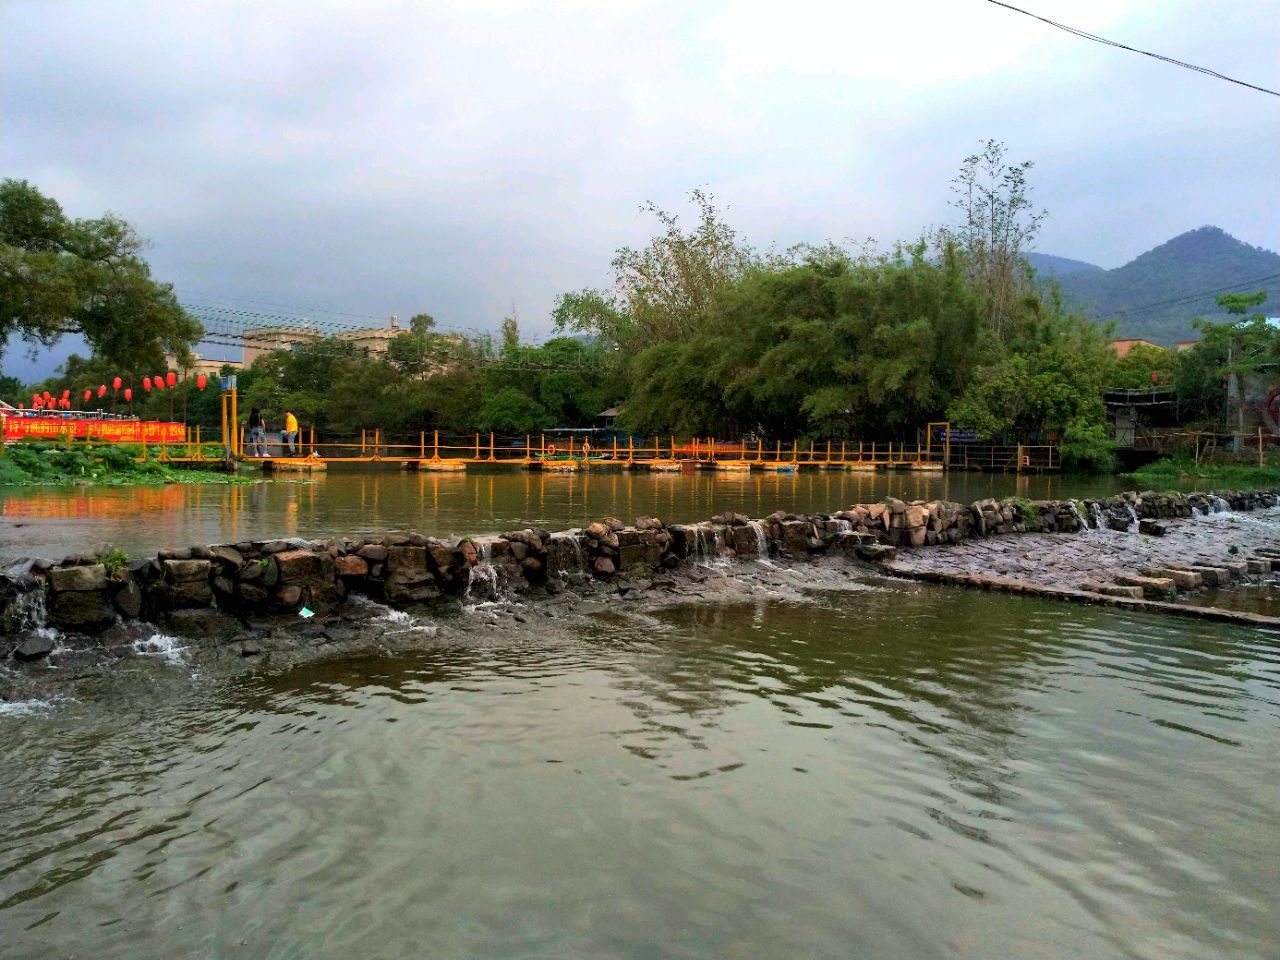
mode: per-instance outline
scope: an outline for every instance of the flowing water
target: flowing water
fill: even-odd
[[[1259,631],[966,591],[871,581],[802,601],[695,602],[643,617],[605,606],[582,625],[528,625],[523,633],[453,631],[413,654],[348,659],[232,678],[201,674],[178,646],[160,646],[63,700],[0,705],[0,958],[397,958],[414,957],[771,958],[1275,958],[1280,929],[1280,637]],[[705,517],[711,504],[702,482],[663,504],[653,492],[612,508],[592,494],[551,507],[532,498],[490,502],[467,518],[459,504],[439,508],[462,530],[539,512],[562,526],[591,512]],[[406,614],[386,612],[385,630],[433,632]],[[715,485],[714,508],[761,512]],[[868,497],[812,489],[814,508]],[[218,511],[205,505],[184,529],[211,529]],[[344,528],[339,497],[323,529]],[[377,520],[409,526],[382,501]]]

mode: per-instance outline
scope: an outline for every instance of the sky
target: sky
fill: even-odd
[[[1113,268],[1182,231],[1213,223],[1246,242],[1280,250],[1280,99],[1081,39],[981,0],[918,0],[896,3],[735,3],[307,2],[0,2],[0,176],[29,179],[75,216],[122,215],[149,241],[148,260],[184,302],[347,322],[428,311],[446,328],[494,330],[514,306],[526,337],[546,336],[557,293],[608,283],[611,253],[655,232],[644,201],[680,211],[695,186],[711,190],[737,230],[758,247],[872,237],[885,246],[950,220],[948,183],[963,159],[988,137],[1007,143],[1011,160],[1034,160],[1034,199],[1049,212],[1037,249]],[[1280,8],[1271,0],[1210,4],[1172,0],[1023,0],[1017,5],[1102,35],[1280,90]],[[20,345],[6,350],[3,371],[29,380],[47,374],[74,343],[32,361]]]

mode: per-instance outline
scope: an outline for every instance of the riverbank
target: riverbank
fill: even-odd
[[[882,501],[818,516],[776,513],[760,521],[731,512],[697,524],[670,524],[642,516],[631,526],[611,518],[571,531],[517,530],[486,538],[441,539],[409,534],[307,541],[299,538],[174,549],[136,560],[116,551],[13,563],[0,578],[0,623],[7,673],[14,688],[103,669],[135,655],[185,649],[197,660],[224,665],[285,662],[386,648],[385,622],[404,622],[398,643],[416,644],[435,636],[441,621],[467,614],[461,629],[506,618],[514,625],[605,610],[614,604],[647,608],[710,600],[703,585],[714,574],[714,598],[743,598],[757,591],[825,589],[886,574],[1001,589],[1148,610],[1210,585],[1218,589],[1242,578],[1264,578],[1280,567],[1271,526],[1234,524],[1224,511],[1262,511],[1269,517],[1280,501],[1276,494],[1243,491],[1214,494],[1129,493],[1102,500],[931,502]],[[1178,608],[1185,615],[1280,627],[1280,619],[1201,606]]]
[[[207,469],[189,469],[172,466],[157,459],[139,460],[142,448],[109,444],[95,446],[77,445],[72,447],[44,441],[27,441],[6,446],[0,453],[0,486],[26,487],[39,486],[105,486],[207,483],[242,484],[257,482],[257,478],[237,476],[233,471],[223,470],[215,459]]]
[[[1161,459],[1148,464],[1130,473],[1121,474],[1143,488],[1167,489],[1172,486],[1194,483],[1205,488],[1264,489],[1280,487],[1280,469],[1270,465],[1259,466],[1244,464],[1199,464],[1189,459]]]

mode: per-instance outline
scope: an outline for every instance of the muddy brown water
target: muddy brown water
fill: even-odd
[[[1280,639],[1264,632],[1020,598],[869,579],[807,598],[691,603],[644,615],[606,609],[585,623],[483,632],[396,656],[350,658],[231,678],[201,674],[178,655],[143,657],[69,699],[0,706],[0,957],[479,957],[902,957],[1273,958],[1280,934],[1274,896],[1280,876]],[[399,476],[372,486],[359,478],[252,489],[184,490],[180,501],[118,517],[100,510],[87,525],[133,533],[141,545],[354,528],[347,518],[443,533],[537,522],[560,527],[606,512],[691,519],[722,509],[826,508],[883,494],[815,474],[786,488],[774,478],[735,485],[700,478],[681,486],[597,476],[577,485],[519,477],[462,481]],[[292,502],[297,529],[280,531],[281,508]],[[384,621],[387,632],[415,626],[400,614]],[[67,528],[51,522],[41,535],[54,544]],[[456,495],[428,501],[422,491],[444,489]]]

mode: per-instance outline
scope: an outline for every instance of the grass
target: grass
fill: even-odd
[[[1258,489],[1280,488],[1280,468],[1273,466],[1252,466],[1240,464],[1196,464],[1188,459],[1162,459],[1146,465],[1131,473],[1122,474],[1127,478],[1137,481],[1149,488],[1164,483],[1204,480],[1208,486],[1222,488]]]
[[[69,449],[65,445],[46,441],[25,441],[4,448],[0,456],[0,485],[115,485],[189,483],[248,483],[254,480],[208,470],[191,470],[176,468],[151,459],[139,463],[136,458],[142,453],[139,446],[100,445],[96,446],[74,445]],[[158,455],[159,448],[151,448]]]

